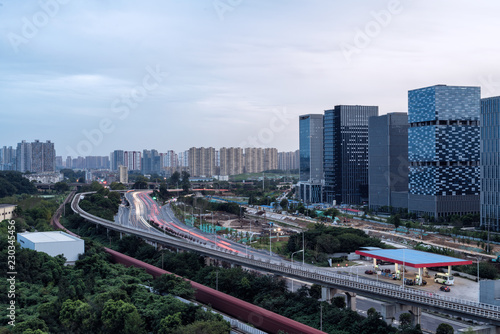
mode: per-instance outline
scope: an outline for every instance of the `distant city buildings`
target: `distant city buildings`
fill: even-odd
[[[409,188],[409,211],[436,218],[452,215],[464,215],[470,213],[479,213],[480,201],[479,195],[480,189],[480,134],[479,121],[481,105],[480,98],[480,87],[464,87],[440,85],[408,91],[408,119],[410,126],[408,132]]]
[[[244,171],[244,156],[243,149],[238,147],[234,147],[226,148],[224,147],[219,149],[219,169],[220,167],[219,175],[233,175],[242,174]]]
[[[158,151],[155,149],[151,149],[153,150],[143,150],[142,154],[141,165],[141,170],[143,174],[160,173],[161,171],[161,158]]]
[[[7,170],[16,170],[16,149],[12,148],[12,146],[7,147],[3,146],[0,150],[0,171]]]
[[[297,150],[296,151],[288,152],[278,152],[278,169],[283,171],[294,170],[299,169],[299,164],[300,152],[301,151]]]
[[[63,181],[65,176],[61,173],[57,172],[42,172],[40,173],[25,174],[22,176],[26,178],[30,181],[40,183],[48,184],[52,184]]]
[[[324,181],[323,170],[323,114],[310,114],[299,116],[299,148],[300,152],[299,169],[298,198],[307,203],[319,203],[323,202],[323,185]]]
[[[216,174],[216,157],[215,148],[211,147],[207,148],[202,147],[198,148],[193,147],[189,149],[189,172],[191,176],[198,176],[211,177]]]
[[[385,207],[388,212],[391,209],[402,209],[407,210],[408,204],[408,113],[398,112],[379,116],[370,117],[368,123],[368,152],[369,208],[375,211]]]
[[[123,166],[127,167],[129,171],[140,171],[141,169],[141,163],[142,159],[141,152],[137,151],[124,151],[123,154]]]
[[[46,172],[55,172],[55,157],[56,157],[54,145],[50,140],[43,143],[38,140],[30,143],[23,140],[22,142],[17,144],[15,166],[16,171],[25,172],[41,173]],[[12,150],[10,150],[11,154]]]
[[[481,141],[480,145],[481,149],[480,163],[482,172],[481,179],[480,214],[481,225],[487,230],[496,231],[500,230],[500,150],[499,144],[500,138],[500,96],[487,98],[481,100]]]
[[[118,170],[118,166],[123,165],[125,165],[124,155],[124,151],[122,150],[114,150],[110,155],[111,170],[113,171],[117,171]]]

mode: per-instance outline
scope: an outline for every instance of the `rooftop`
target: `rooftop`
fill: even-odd
[[[431,253],[414,250],[404,248],[406,249],[391,249],[369,250],[358,250],[354,253],[361,255],[394,263],[403,264],[408,266],[417,268],[428,267],[448,266],[455,265],[466,265],[474,263],[470,260],[467,260]]]
[[[11,204],[0,204],[0,208],[9,207],[15,206],[14,207],[17,205]]]
[[[82,240],[72,236],[64,232],[58,231],[51,231],[49,232],[26,232],[17,234],[22,236],[26,239],[34,243],[60,242],[73,242],[76,240]]]

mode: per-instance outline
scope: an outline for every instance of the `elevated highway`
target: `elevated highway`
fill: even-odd
[[[115,231],[138,236],[151,242],[189,251],[194,251],[205,256],[245,267],[278,275],[289,277],[335,289],[339,289],[369,297],[380,299],[444,313],[452,315],[489,323],[496,326],[500,326],[500,307],[472,301],[438,295],[398,285],[374,281],[362,278],[343,275],[322,270],[305,267],[271,259],[263,261],[224,249],[219,249],[211,245],[204,245],[200,242],[194,241],[185,241],[163,234],[156,230],[149,231],[137,228],[117,224],[92,215],[82,210],[78,203],[84,194],[77,194],[73,199],[71,205],[72,210],[87,220]]]

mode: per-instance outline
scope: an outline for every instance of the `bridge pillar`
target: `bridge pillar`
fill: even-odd
[[[350,292],[344,292],[346,296],[346,305],[348,309],[349,307],[352,311],[356,311],[356,293]]]
[[[421,308],[416,306],[407,305],[403,304],[399,304],[399,307],[400,311],[406,312],[406,311],[411,315],[412,325],[421,324]]]
[[[322,287],[321,301],[326,301],[329,303],[331,303],[331,299],[338,293],[338,289],[334,288],[324,287]]]
[[[396,318],[396,314],[397,304],[393,303],[383,303],[382,302],[381,307],[382,305],[381,314],[386,323],[390,325]]]

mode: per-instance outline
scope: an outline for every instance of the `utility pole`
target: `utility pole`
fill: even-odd
[[[303,231],[302,234],[303,234],[303,238],[302,242],[303,244],[303,250],[302,255],[303,253],[303,267],[305,263],[305,244],[304,242],[305,238],[304,234],[305,236],[305,231]]]

